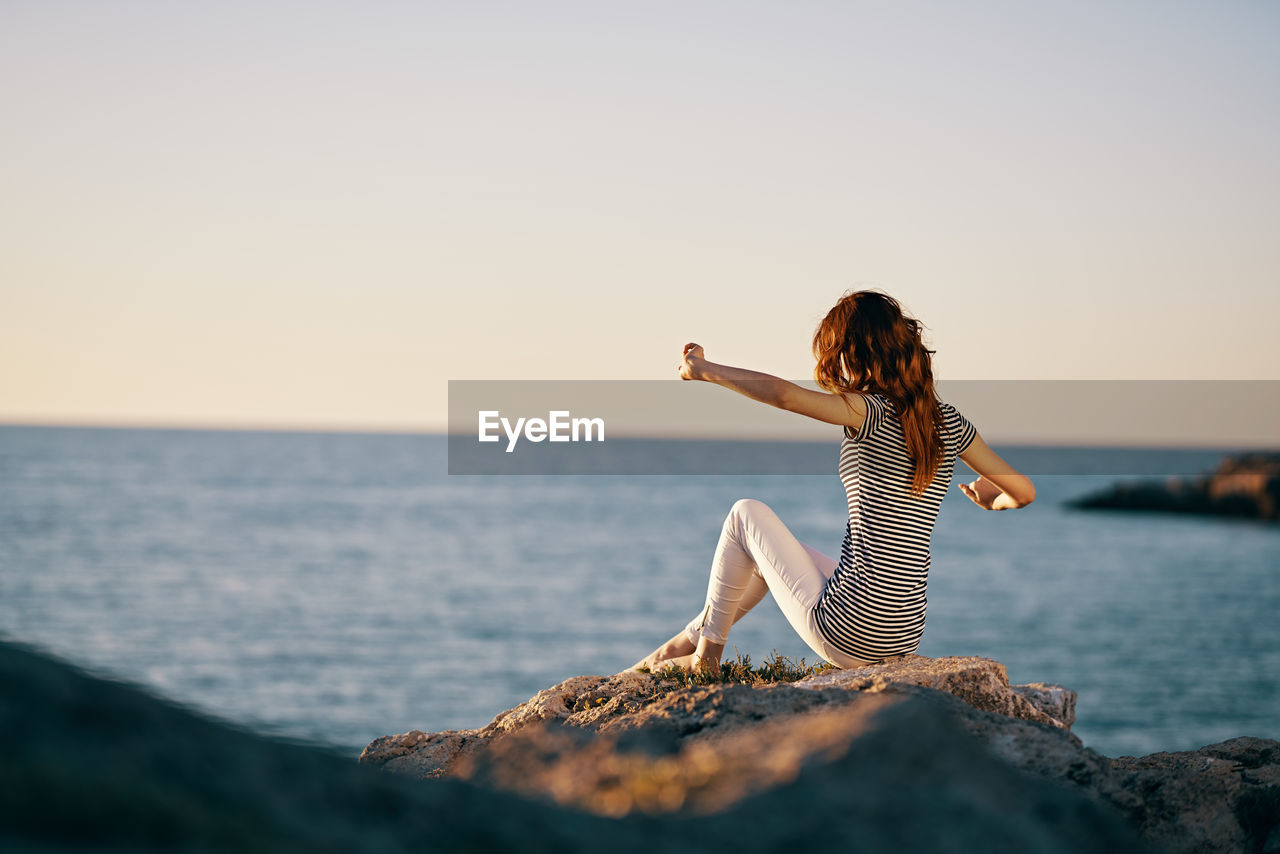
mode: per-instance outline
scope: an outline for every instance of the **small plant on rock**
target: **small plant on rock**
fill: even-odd
[[[727,683],[754,684],[794,682],[811,675],[836,668],[824,661],[814,665],[807,665],[804,658],[794,659],[781,655],[775,648],[762,665],[753,668],[751,657],[739,652],[735,649],[735,659],[721,661],[719,676],[702,671],[692,672],[673,666],[668,666],[655,671],[644,668],[640,671],[648,673],[663,681],[674,681],[686,687]]]

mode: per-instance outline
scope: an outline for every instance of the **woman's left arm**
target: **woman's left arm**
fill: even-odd
[[[681,379],[706,381],[722,386],[756,401],[832,424],[848,426],[855,429],[861,426],[866,416],[866,405],[861,396],[855,393],[847,396],[811,390],[768,374],[706,361],[702,346],[691,343],[685,345],[682,362],[678,367]]]

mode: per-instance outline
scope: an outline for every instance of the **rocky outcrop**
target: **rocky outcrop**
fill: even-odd
[[[914,654],[874,667],[823,672],[795,683],[724,687],[715,703],[704,704],[698,691],[673,693],[674,685],[641,673],[625,672],[612,677],[579,676],[542,691],[524,703],[499,715],[484,728],[428,733],[417,731],[379,738],[365,748],[359,761],[419,777],[438,777],[448,772],[456,759],[482,747],[488,741],[511,734],[539,721],[557,721],[585,730],[607,732],[620,729],[649,728],[675,731],[681,734],[701,732],[710,726],[733,727],[848,700],[853,693],[876,693],[895,685],[923,686],[952,694],[979,708],[1068,730],[1074,721],[1076,694],[1062,687],[1038,684],[1011,686],[1004,665],[990,659],[975,657],[928,658]]]
[[[789,702],[762,705],[745,685],[668,691],[658,699],[685,710],[680,728],[663,732],[651,726],[597,730],[559,723],[593,708],[603,721],[620,722],[626,715],[605,710],[612,698],[558,691],[504,719],[511,730],[465,758],[466,769],[441,779],[416,780],[363,766],[330,751],[259,736],[181,708],[133,687],[97,678],[29,649],[0,642],[0,851],[63,853],[71,851],[188,852],[453,852],[504,851],[556,854],[651,854],[668,851],[750,854],[788,850],[811,852],[894,852],[918,850],[1042,852],[1143,851],[1134,830],[1105,803],[1011,767],[965,733],[947,705],[989,715],[938,691],[903,684],[873,693],[836,689],[854,703],[809,706],[830,691],[791,691],[797,712],[769,719]],[[764,739],[732,721],[751,711],[763,713]],[[585,708],[560,718],[560,701],[568,693]],[[519,769],[540,783],[524,793],[513,777]],[[1038,732],[1062,734],[1060,728],[1000,718]],[[705,721],[706,737],[692,731],[695,721]],[[593,812],[560,803],[594,803]]]
[[[976,657],[950,657],[934,659],[912,654],[883,664],[851,670],[832,670],[809,677],[797,683],[797,687],[814,690],[831,687],[866,692],[880,691],[891,685],[907,684],[936,689],[953,695],[978,708],[1015,718],[1038,722],[1068,730],[1075,721],[1076,692],[1059,686],[1036,683],[1011,686],[1004,666],[997,661]]]
[[[897,662],[864,672],[815,677],[806,683],[680,687],[639,675],[572,679],[500,717],[475,747],[456,753],[441,778],[421,780],[360,765],[330,751],[260,736],[195,713],[128,685],[97,678],[32,650],[0,641],[0,850],[56,854],[74,850],[158,852],[260,851],[453,852],[498,851],[633,854],[673,851],[725,852],[1080,851],[1276,851],[1278,742],[1240,738],[1191,753],[1110,759],[1085,749],[1065,727],[977,707],[971,698],[998,697],[1003,667],[977,658]],[[1050,689],[1030,692],[1034,709],[1066,724],[1065,696]],[[926,684],[949,681],[953,694]]]
[[[1280,520],[1280,453],[1259,452],[1225,457],[1212,474],[1195,478],[1170,478],[1163,481],[1139,481],[1116,484],[1108,489],[1070,502],[1072,506],[1087,509],[1151,510],[1156,511],[1257,518],[1275,521]]]
[[[1054,685],[1010,685],[1003,665],[988,659],[910,657],[859,670],[822,672],[795,683],[680,686],[638,673],[571,679],[544,691],[477,730],[428,734],[417,731],[378,739],[365,749],[360,762],[418,777],[457,779],[552,806],[615,818],[646,816],[707,819],[750,815],[753,822],[816,804],[817,814],[857,824],[859,848],[884,831],[899,845],[967,850],[966,845],[886,831],[886,822],[930,822],[939,810],[968,816],[953,832],[958,840],[979,825],[988,828],[972,840],[974,849],[999,850],[995,838],[1012,840],[1031,825],[1048,836],[1009,843],[1010,849],[1053,850],[1056,844],[1083,850],[1154,848],[1169,851],[1280,851],[1279,742],[1242,738],[1193,753],[1113,759],[1089,750],[1069,730],[1075,716],[1075,693]]]
[[[1049,747],[1029,748],[1042,732],[1055,733],[1062,745],[1063,730],[983,712],[936,690],[898,683],[874,694],[840,690],[843,701],[746,721],[763,707],[749,695],[761,689],[740,684],[682,690],[662,702],[707,725],[703,730],[647,727],[593,732],[558,721],[533,724],[460,759],[449,776],[548,805],[623,820],[642,817],[668,823],[686,838],[679,850],[705,848],[686,834],[700,826],[712,840],[727,831],[739,841],[710,847],[752,851],[1041,851],[1148,850],[1120,811],[1079,788],[1017,769],[991,748],[1009,751],[1015,742],[1031,753],[1047,753]],[[815,692],[777,686],[800,702],[812,704]],[[970,726],[984,720],[988,738],[974,738]]]
[[[1188,752],[1159,753],[1141,757],[1121,757],[1112,761],[1114,782],[1124,791],[1134,794],[1134,804],[1127,812],[1145,837],[1162,849],[1173,851],[1247,851],[1280,852],[1280,741],[1242,737]]]

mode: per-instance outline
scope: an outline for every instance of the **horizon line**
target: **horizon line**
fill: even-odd
[[[412,436],[443,438],[454,436],[471,437],[471,433],[450,433],[447,427],[331,422],[326,424],[281,422],[202,422],[165,420],[67,419],[30,419],[0,415],[0,428],[31,428],[249,433]],[[1130,439],[1090,440],[1059,437],[1032,437],[986,438],[992,446],[1047,447],[1109,449],[1155,449],[1280,451],[1280,444],[1224,439],[1198,439],[1183,441],[1158,440],[1144,441]],[[651,441],[773,443],[825,445],[835,441],[805,436],[755,436],[654,434],[617,434],[609,438],[626,441],[647,440]]]

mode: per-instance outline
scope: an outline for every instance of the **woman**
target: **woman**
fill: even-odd
[[[1034,484],[1003,461],[955,408],[936,399],[930,357],[921,340],[921,323],[904,315],[896,299],[875,291],[848,292],[829,312],[814,335],[815,379],[824,391],[813,391],[770,375],[708,362],[700,345],[686,344],[678,369],[682,379],[712,382],[764,403],[845,428],[838,468],[846,493],[849,515],[839,562],[798,541],[767,505],[749,498],[736,502],[727,517],[714,555],[705,608],[687,627],[634,666],[655,669],[673,666],[717,674],[729,629],[769,592],[802,638],[823,659],[841,668],[862,666],[916,651],[923,633],[932,529],[958,456],[980,476],[959,489],[976,504],[986,510],[1020,509],[1035,500]]]

